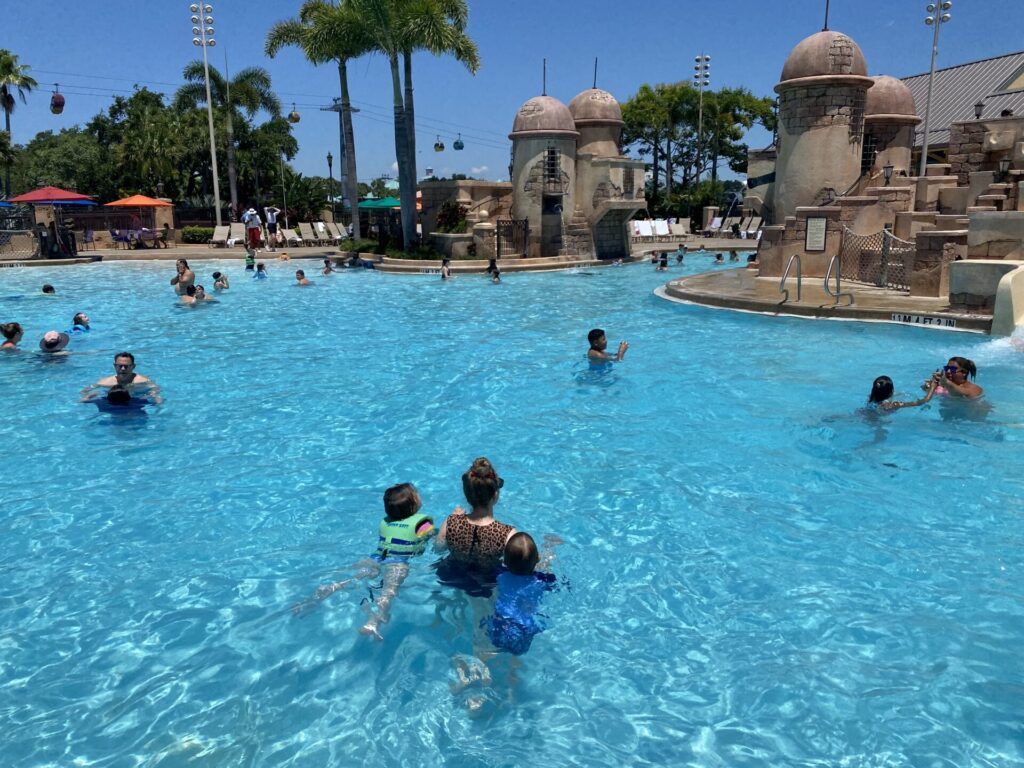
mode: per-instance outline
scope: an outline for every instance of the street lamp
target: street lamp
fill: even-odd
[[[980,119],[984,110],[984,106],[985,106],[983,101],[978,101],[974,106],[974,111],[975,119]]]
[[[330,185],[331,204],[332,218],[332,222],[336,223],[335,202],[335,198],[333,186],[333,156],[329,150],[326,157],[329,171]]]
[[[703,147],[702,137],[703,119],[703,96],[704,90],[710,83],[710,66],[711,56],[702,54],[695,57],[693,81],[699,92],[698,142],[697,153],[696,183],[699,183],[702,169]]]
[[[940,26],[950,21],[951,16],[948,12],[952,6],[952,2],[947,0],[940,5],[936,3],[929,3],[926,8],[927,12],[935,15],[930,15],[925,18],[925,24],[934,27],[930,72],[928,82],[926,109],[923,128],[923,143],[920,164],[919,176],[923,178],[926,174],[927,155],[929,144],[929,125],[932,102],[932,91],[935,72],[935,63],[937,54]]]
[[[885,186],[889,186],[894,169],[894,166],[891,164],[886,164],[882,169],[885,182]]]
[[[216,154],[213,113],[208,62],[207,48],[215,46],[213,19],[212,15],[213,7],[209,4],[202,5],[194,3],[190,5],[193,39],[193,44],[203,48],[203,56],[211,158],[215,207],[215,218],[217,226],[222,226],[217,159]]]
[[[163,182],[157,182],[156,186],[156,190],[158,198],[162,198],[164,194],[164,186]]]
[[[1003,157],[998,162],[999,178],[1001,182],[1005,182],[1006,178],[1007,178],[1011,161],[1009,157]]]

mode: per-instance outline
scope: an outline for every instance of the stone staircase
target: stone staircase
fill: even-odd
[[[562,241],[559,255],[577,257],[582,256],[590,256],[594,251],[591,229],[588,221],[578,206],[574,210],[573,215],[568,224],[563,224]]]

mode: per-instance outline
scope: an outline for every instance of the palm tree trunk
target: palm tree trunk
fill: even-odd
[[[231,207],[231,215],[233,220],[237,220],[239,208],[238,205],[236,157],[233,130],[232,110],[229,103],[226,112],[226,123],[227,145],[226,150],[228,170],[229,188]]]
[[[408,150],[409,154],[409,173],[415,186],[418,177],[417,164],[414,107],[412,79],[411,51],[403,53],[405,97],[404,102]]]
[[[351,108],[347,78],[347,61],[343,58],[339,63],[339,71],[341,102],[341,115],[345,145],[343,162],[345,163],[346,185],[345,195],[349,200],[352,217],[353,237],[356,241],[361,239],[361,230],[358,209],[358,182]]]
[[[400,74],[397,54],[389,56],[393,85],[394,122],[396,157],[399,173],[399,177],[403,239],[403,249],[410,248],[415,238],[415,187],[408,177],[408,137],[406,129],[405,116]]]
[[[666,155],[666,202],[670,199],[672,193],[673,175],[674,171],[673,167],[672,152],[672,140],[670,135],[667,142]]]
[[[5,86],[0,91],[0,99],[2,99],[5,118],[5,129],[9,139],[10,146],[13,150],[13,140],[11,140],[10,112],[8,100],[9,95]],[[7,158],[5,165],[6,166],[5,185],[5,195],[8,199],[12,196],[11,183],[11,159]]]

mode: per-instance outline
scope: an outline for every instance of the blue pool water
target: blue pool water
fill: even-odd
[[[915,328],[763,317],[671,304],[651,294],[667,278],[644,265],[569,273],[508,275],[500,287],[465,275],[453,281],[356,271],[324,278],[306,261],[317,287],[294,288],[290,268],[270,263],[271,280],[254,284],[236,262],[198,262],[200,282],[219,267],[235,280],[220,304],[192,310],[175,306],[169,262],[0,271],[0,321],[17,320],[28,328],[23,353],[0,356],[3,464],[0,503],[0,766],[652,765],[749,766],[1024,766],[1024,649],[1021,356],[1004,340]],[[520,661],[490,660],[493,682],[452,694],[452,658],[471,654],[474,613],[464,596],[438,584],[428,555],[415,562],[379,642],[357,635],[369,586],[339,592],[301,619],[289,608],[373,550],[384,487],[411,480],[438,521],[462,502],[460,475],[479,454],[489,456],[506,482],[496,515],[522,529],[564,538],[555,566],[563,587],[544,598],[549,627]],[[889,374],[906,394],[953,353],[975,359],[991,411],[937,404],[876,419],[859,412],[875,375]],[[133,350],[140,370],[160,383],[166,403],[142,416],[118,418],[77,402],[79,389],[111,371],[112,354]],[[595,325],[632,344],[624,364],[602,374],[583,365],[586,331]],[[95,330],[65,357],[45,358],[33,351],[45,330],[66,328],[80,309],[90,313]],[[710,268],[710,257],[692,256],[668,277]],[[43,281],[57,285],[56,299],[35,295]],[[466,709],[473,695],[486,698],[476,715]]]

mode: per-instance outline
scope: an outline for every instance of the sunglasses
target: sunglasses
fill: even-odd
[[[956,366],[950,366],[946,365],[948,366],[944,366],[943,370],[946,375],[950,376],[960,372],[960,368]]]
[[[115,364],[115,368],[121,370],[121,369],[125,370],[129,369],[133,367],[133,364]]]

